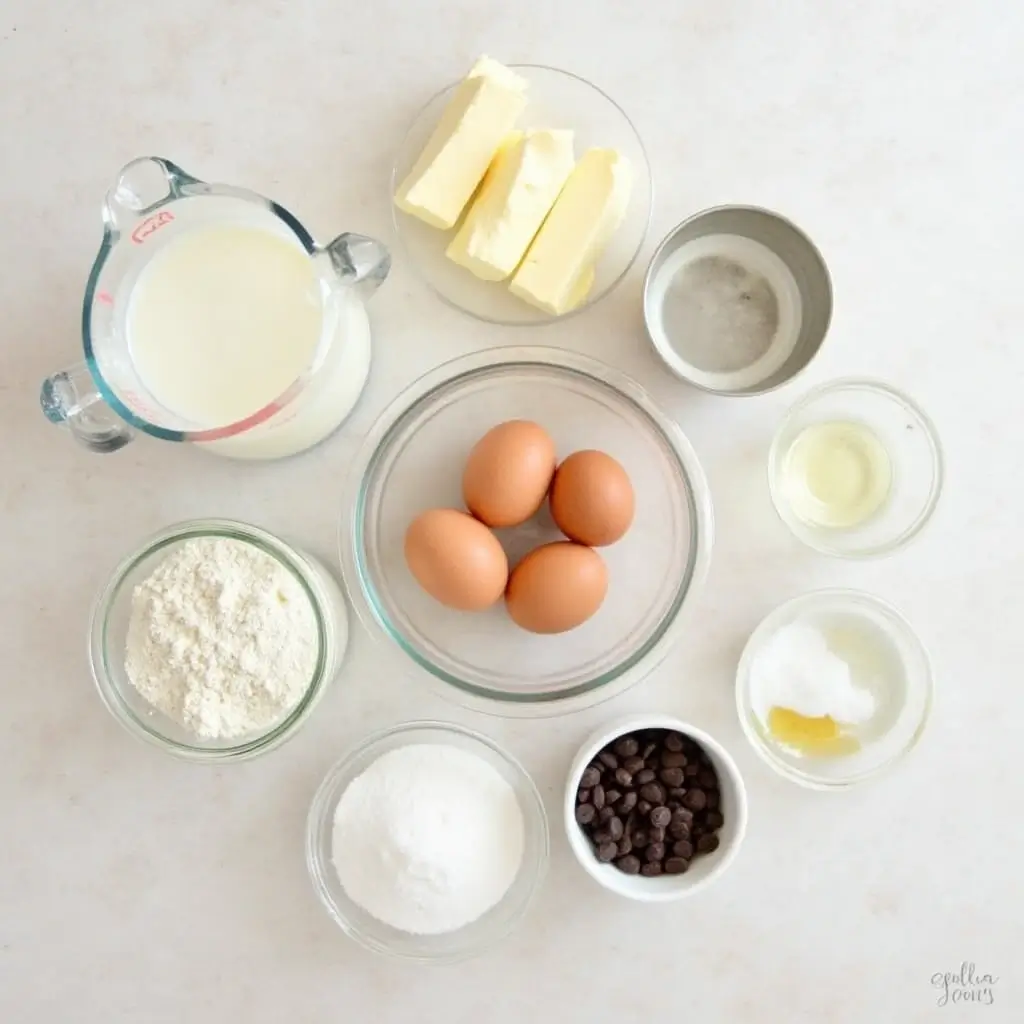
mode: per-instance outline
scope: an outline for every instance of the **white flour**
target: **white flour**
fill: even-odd
[[[516,877],[524,852],[524,820],[515,791],[496,769],[478,756],[452,745],[414,744],[386,752],[348,786],[335,809],[332,858],[341,883],[350,898],[379,921],[411,934],[439,934],[453,931],[479,918],[500,901]]]
[[[150,704],[202,739],[228,738],[271,727],[299,702],[311,681],[318,655],[318,630],[311,601],[295,577],[276,560],[253,545],[233,539],[208,537],[188,540],[169,555],[133,593],[124,664],[130,682]]]

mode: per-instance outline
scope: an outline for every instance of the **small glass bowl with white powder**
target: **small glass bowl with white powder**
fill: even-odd
[[[541,797],[526,770],[491,739],[461,726],[433,721],[416,721],[389,728],[365,739],[332,767],[314,797],[307,821],[306,860],[314,888],[329,914],[348,936],[370,951],[414,962],[438,964],[456,962],[480,954],[508,936],[528,911],[546,871],[549,854],[549,826]]]
[[[929,717],[933,699],[933,678],[928,654],[910,624],[894,607],[870,594],[851,590],[831,589],[807,593],[785,603],[768,615],[753,632],[741,656],[736,679],[737,708],[743,730],[757,753],[779,774],[808,788],[828,790],[845,788],[876,776],[896,763],[918,744]]]
[[[272,750],[291,737],[310,715],[330,681],[336,676],[348,645],[348,623],[345,599],[339,586],[320,562],[264,530],[237,521],[209,519],[176,523],[152,537],[118,565],[95,603],[89,633],[90,662],[97,688],[107,708],[127,731],[183,759],[217,763],[248,759]]]

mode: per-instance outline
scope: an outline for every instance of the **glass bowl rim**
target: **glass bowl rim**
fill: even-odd
[[[748,742],[761,759],[781,776],[808,789],[823,791],[837,791],[847,789],[877,777],[903,760],[920,742],[932,713],[935,697],[934,669],[928,650],[905,615],[889,602],[869,592],[853,588],[831,587],[804,592],[786,600],[769,611],[757,624],[745,643],[736,669],[734,687],[736,709],[742,730]],[[836,599],[851,600],[871,607],[896,623],[902,639],[912,647],[924,668],[920,681],[925,696],[920,718],[907,742],[889,757],[870,769],[846,778],[832,779],[799,770],[779,759],[750,723],[749,702],[746,698],[752,654],[770,635],[802,608],[814,608],[824,601]]]
[[[937,506],[945,484],[944,454],[934,422],[917,402],[898,389],[881,380],[864,377],[847,377],[827,381],[806,392],[787,410],[775,429],[769,451],[767,474],[772,504],[778,517],[795,537],[810,548],[826,555],[852,560],[868,560],[883,557],[902,548],[919,535],[930,520]],[[897,536],[888,541],[864,549],[850,550],[828,543],[812,531],[796,525],[783,510],[785,506],[776,477],[781,454],[779,447],[781,440],[798,416],[823,397],[843,391],[867,391],[883,397],[903,407],[921,424],[931,454],[932,482],[928,498],[911,524]]]
[[[357,616],[374,638],[392,643],[438,684],[437,693],[450,699],[455,693],[477,710],[501,716],[521,714],[555,715],[579,710],[578,701],[585,698],[587,708],[619,694],[647,674],[664,658],[676,638],[682,608],[707,576],[714,536],[714,519],[712,497],[702,465],[683,429],[666,415],[638,382],[595,358],[552,346],[514,346],[492,348],[456,357],[429,370],[406,387],[384,409],[364,437],[346,480],[338,540],[343,574]],[[366,482],[396,433],[410,417],[445,388],[488,371],[512,366],[556,368],[590,380],[611,391],[637,409],[662,437],[687,485],[686,497],[690,520],[690,559],[670,606],[647,641],[636,651],[599,676],[565,690],[547,694],[506,694],[460,679],[415,650],[380,608],[376,587],[371,583],[358,537],[365,517]]]
[[[90,618],[88,657],[94,683],[104,705],[116,720],[132,735],[146,741],[179,758],[195,762],[216,764],[250,759],[275,748],[291,737],[312,710],[328,681],[326,655],[329,631],[321,600],[308,580],[309,571],[296,550],[276,535],[246,522],[223,518],[195,518],[174,523],[148,536],[117,564],[107,578],[93,604]],[[277,723],[263,732],[239,738],[240,742],[224,747],[202,747],[176,740],[149,726],[129,707],[108,667],[108,630],[110,613],[123,592],[129,574],[151,556],[176,544],[198,537],[222,537],[251,544],[285,567],[297,581],[310,601],[316,622],[318,650],[316,667],[302,697],[292,710]]]
[[[305,855],[307,871],[319,901],[335,924],[351,939],[368,951],[400,960],[434,964],[450,964],[473,958],[501,943],[527,914],[535,903],[548,869],[551,845],[550,823],[542,797],[532,777],[520,761],[493,739],[467,726],[434,719],[414,719],[382,728],[355,741],[333,763],[320,782],[310,803],[305,822]],[[531,874],[529,891],[517,912],[485,941],[473,947],[441,956],[431,956],[399,952],[365,935],[335,906],[322,875],[331,865],[320,860],[319,848],[323,824],[331,824],[323,815],[330,804],[335,803],[349,782],[354,763],[396,736],[436,732],[457,735],[485,747],[511,768],[535,812],[531,815],[523,808],[524,820],[534,820],[538,826],[539,854],[536,870]]]
[[[480,322],[509,327],[541,327],[570,318],[592,307],[605,298],[619,286],[636,263],[650,232],[655,202],[655,185],[650,158],[636,125],[617,101],[602,89],[581,75],[549,65],[534,63],[515,63],[506,65],[510,70],[551,72],[572,79],[596,92],[621,115],[632,133],[643,160],[644,179],[648,184],[649,197],[642,231],[633,252],[619,274],[599,293],[590,295],[580,304],[561,314],[544,316],[537,319],[520,321],[488,316],[466,308],[455,302],[434,285],[430,279],[420,271],[416,260],[412,258],[401,228],[400,216],[408,216],[400,212],[394,202],[398,184],[398,158],[394,157],[389,178],[389,201],[392,231],[407,262],[414,270],[416,278],[423,283],[448,307]],[[404,148],[410,134],[428,109],[443,96],[456,88],[464,78],[459,78],[438,89],[419,107],[407,124],[399,146]]]

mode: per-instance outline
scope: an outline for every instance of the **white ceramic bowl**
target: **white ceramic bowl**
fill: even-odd
[[[723,746],[702,730],[684,721],[666,715],[651,714],[632,716],[604,727],[592,734],[580,748],[569,771],[563,805],[563,819],[570,847],[584,870],[603,887],[621,896],[642,902],[655,903],[672,901],[691,895],[720,877],[733,860],[743,840],[747,823],[747,798],[743,780],[733,759]],[[627,875],[612,865],[599,862],[589,841],[575,819],[576,796],[583,771],[601,749],[622,735],[642,729],[664,729],[677,731],[689,736],[699,744],[709,756],[718,775],[721,795],[721,812],[725,820],[718,834],[721,843],[715,852],[695,857],[689,870],[680,875],[662,875],[654,878]]]

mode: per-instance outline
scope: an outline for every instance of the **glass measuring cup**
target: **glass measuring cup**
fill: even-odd
[[[384,245],[363,235],[344,233],[321,247],[297,219],[281,206],[247,189],[201,181],[164,158],[148,157],[132,161],[121,170],[103,205],[104,237],[87,282],[82,314],[83,361],[44,380],[40,398],[43,411],[51,422],[68,425],[73,436],[92,452],[113,452],[132,440],[137,429],[163,440],[200,443],[217,453],[240,458],[274,458],[299,452],[323,439],[339,425],[357,401],[369,372],[370,340],[364,302],[387,276],[391,259]],[[273,401],[232,423],[196,423],[158,402],[140,376],[132,357],[127,328],[129,302],[134,285],[155,256],[188,231],[212,226],[236,226],[267,232],[304,250],[311,261],[323,320],[319,339],[308,366]]]

